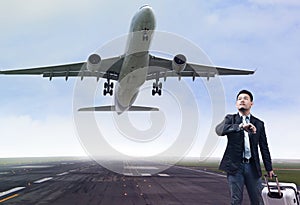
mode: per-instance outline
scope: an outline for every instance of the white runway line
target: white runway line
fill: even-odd
[[[36,184],[37,184],[45,182],[50,180],[54,178],[52,177],[48,177],[46,178],[40,179],[36,181],[33,182]]]
[[[162,173],[161,173],[159,174],[158,175],[158,176],[163,177],[170,177],[170,175]]]
[[[64,173],[56,174],[56,176],[61,176],[69,174],[69,172],[62,172]]]
[[[184,169],[197,172],[202,173],[204,173],[220,177],[226,178],[228,176],[220,174],[211,172],[206,172],[208,171],[194,169],[185,167],[175,166],[178,168]]]
[[[50,168],[55,166],[52,165],[23,165],[19,166],[12,167],[12,168],[21,169],[28,169],[43,168]]]
[[[148,177],[153,176],[149,173],[141,173],[141,176],[144,177]]]
[[[12,172],[0,172],[0,175],[4,175],[9,174]]]
[[[2,197],[15,192],[25,189],[27,187],[17,187],[13,188],[9,190],[2,192],[0,192],[0,197]]]
[[[128,176],[133,176],[133,173],[123,173],[123,175]]]
[[[124,166],[124,169],[129,169],[144,170],[155,170],[159,169],[159,168],[152,166],[133,166],[127,165],[129,166]]]

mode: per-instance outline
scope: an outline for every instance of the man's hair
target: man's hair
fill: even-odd
[[[253,96],[251,92],[247,90],[241,90],[237,95],[236,99],[238,99],[238,96],[241,94],[246,94],[250,96],[251,103],[253,100]]]

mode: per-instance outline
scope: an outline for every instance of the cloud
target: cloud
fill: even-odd
[[[19,116],[11,115],[13,116],[1,117],[0,121],[1,138],[0,151],[1,157],[26,157],[30,156],[34,157],[45,156],[81,156],[85,154],[81,147],[79,142],[76,137],[72,123],[72,119],[60,116],[48,116],[48,118],[44,120],[35,120],[28,116]]]
[[[259,117],[264,120],[271,154],[273,158],[279,158],[300,159],[298,134],[294,127],[298,127],[297,122],[299,121],[299,117],[300,113],[299,110],[292,110],[287,107],[285,109],[279,110],[268,110],[260,108],[256,112]]]
[[[254,112],[269,117],[268,110],[276,110],[280,118],[273,124],[268,124],[276,119],[276,114],[270,114],[270,118],[266,119],[272,135],[271,142],[277,153],[282,134],[275,131],[286,122],[282,119],[290,119],[290,115],[297,122],[297,115],[287,111],[286,107],[293,111],[299,110],[300,98],[297,94],[300,73],[299,64],[300,25],[299,0],[254,0],[234,2],[228,1],[216,0],[212,1],[192,1],[179,7],[171,6],[173,1],[151,1],[150,4],[154,9],[157,19],[158,29],[179,34],[189,39],[204,50],[216,65],[249,69],[257,69],[254,76],[221,77],[224,87],[227,100],[227,110],[235,113],[234,102],[236,92],[243,88],[251,89],[255,96],[255,103]],[[114,38],[127,32],[129,27],[130,19],[137,10],[143,3],[139,1],[124,2],[112,1],[95,1],[73,2],[69,0],[40,1],[36,0],[22,1],[1,1],[0,6],[1,44],[0,51],[1,57],[0,69],[46,65],[85,60],[88,55],[102,45]],[[56,79],[50,82],[39,77],[16,77],[0,76],[1,107],[1,121],[6,126],[1,126],[1,130],[5,130],[5,135],[24,143],[20,146],[8,139],[2,147],[10,146],[11,149],[3,149],[7,153],[23,153],[32,154],[30,149],[31,145],[34,150],[41,150],[36,144],[44,144],[39,136],[47,136],[42,139],[52,146],[45,148],[45,153],[50,153],[50,148],[57,149],[50,142],[54,135],[62,137],[73,136],[74,130],[69,122],[72,103],[72,82],[66,82],[62,79]],[[292,130],[295,125],[293,122],[285,126]],[[288,134],[290,140],[294,140],[292,131]],[[203,94],[199,93],[199,101],[203,102]],[[28,147],[27,151],[22,151],[21,146]],[[65,126],[61,126],[52,118],[57,118],[57,122]],[[27,141],[20,137],[26,135]],[[56,114],[62,115],[55,117],[50,117]],[[59,148],[55,153],[60,153]],[[288,150],[286,156],[290,156]]]
[[[25,2],[12,0],[8,2],[0,2],[0,19],[1,31],[0,35],[1,43],[0,53],[5,53],[6,58],[1,60],[1,69],[6,68],[26,67],[64,63],[69,62],[86,60],[87,56],[107,41],[114,37],[122,34],[128,32],[130,18],[138,8],[124,10],[124,6],[128,6],[127,2],[112,2],[91,0],[82,2],[74,2],[67,0],[61,1],[57,0],[51,1],[47,0],[43,1],[31,0]],[[117,12],[118,18],[113,17]]]
[[[250,4],[251,3],[262,5],[272,5],[289,6],[300,6],[300,2],[297,0],[249,0]]]

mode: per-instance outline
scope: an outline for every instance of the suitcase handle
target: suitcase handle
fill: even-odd
[[[283,196],[282,192],[281,191],[277,175],[273,175],[274,179],[275,177],[276,184],[278,191],[279,192],[272,192],[269,184],[269,180],[268,180],[269,178],[267,174],[265,175],[264,176],[265,182],[268,188],[268,195],[272,198],[282,198]]]

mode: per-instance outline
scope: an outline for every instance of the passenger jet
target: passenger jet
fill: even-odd
[[[253,74],[255,71],[228,68],[191,63],[187,62],[187,58],[182,54],[177,54],[172,59],[168,59],[152,55],[149,51],[156,24],[155,17],[152,9],[148,4],[141,7],[132,19],[126,45],[125,53],[119,56],[103,59],[96,53],[90,55],[86,62],[72,63],[52,66],[0,71],[0,74],[15,75],[41,75],[50,79],[54,77],[65,77],[66,81],[70,77],[80,77],[81,81],[85,77],[95,77],[98,81],[100,77],[107,80],[104,84],[103,95],[113,95],[113,89],[115,89],[114,101],[114,105],[106,106],[82,108],[78,111],[116,111],[119,115],[125,111],[157,111],[158,108],[135,106],[133,105],[138,95],[140,87],[148,80],[153,80],[153,84],[152,95],[162,95],[162,83],[160,79],[166,80],[167,77],[192,77],[193,81],[197,77],[215,77],[215,75],[246,75]],[[112,80],[117,82],[115,88]]]

